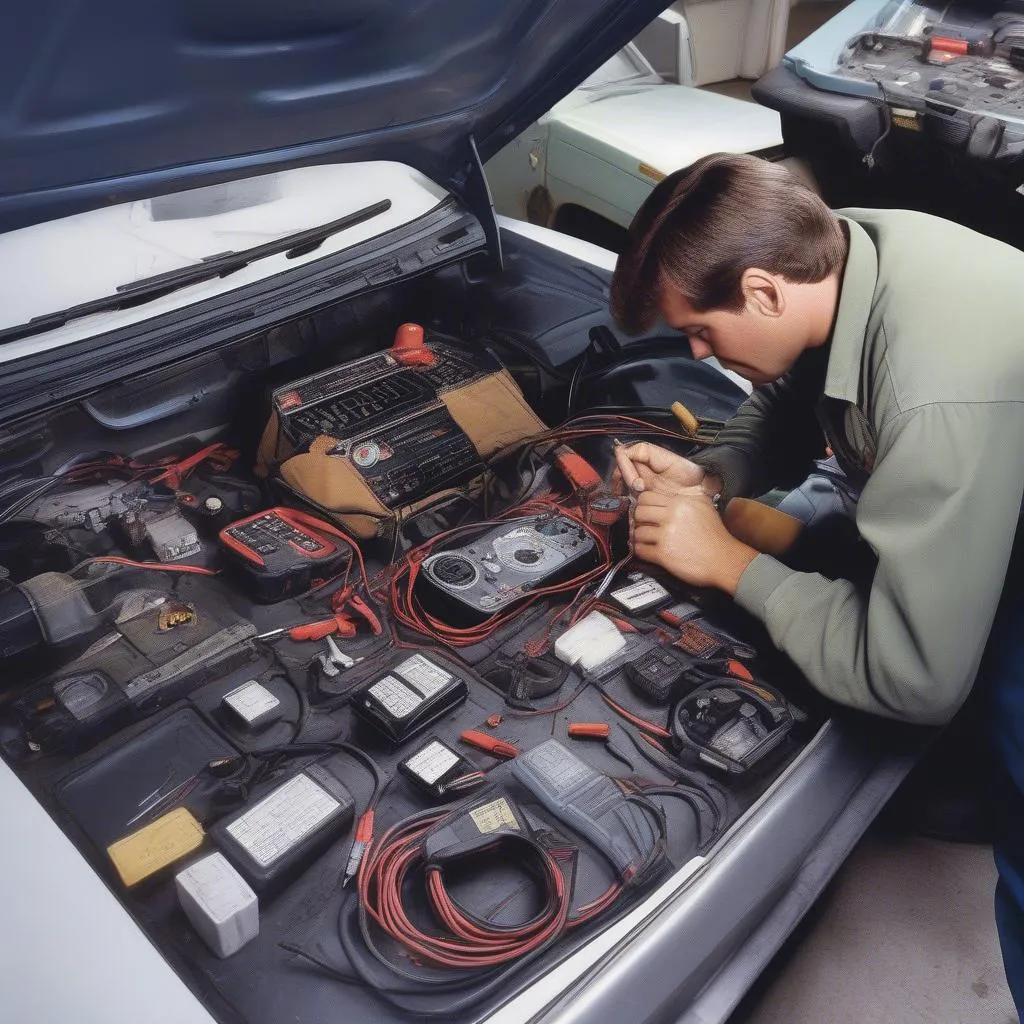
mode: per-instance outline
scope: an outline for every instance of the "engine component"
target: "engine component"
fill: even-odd
[[[188,605],[189,615],[175,614],[172,625],[166,614],[166,601],[157,598],[147,602],[139,613],[115,623],[114,628],[51,680],[24,693],[14,704],[29,738],[47,750],[97,739],[124,723],[147,714],[176,699],[218,671],[227,671],[232,658],[249,657],[247,641],[255,635],[255,626],[246,622],[225,625],[207,610]]]
[[[401,744],[463,702],[468,697],[468,688],[465,680],[442,668],[421,654],[415,654],[389,670],[387,674],[366,686],[353,698],[352,707],[356,714],[395,744]]]
[[[342,771],[333,757],[309,765],[283,782],[275,783],[248,805],[218,822],[210,830],[210,838],[236,865],[257,892],[262,892],[285,882],[287,878],[305,867],[348,828],[354,817],[355,802],[343,780]]]
[[[761,765],[770,753],[776,749],[791,731],[794,721],[793,711],[781,696],[763,685],[736,679],[724,678],[699,687],[683,698],[673,711],[671,719],[672,734],[681,755],[732,775],[741,775]]]
[[[174,501],[174,493],[169,488],[137,480],[125,481],[122,476],[114,476],[100,483],[70,485],[62,482],[57,489],[50,491],[21,510],[20,515],[61,529],[80,528],[100,532],[113,520],[130,513],[155,512],[169,509]]]
[[[624,648],[627,642],[612,621],[600,612],[594,611],[559,636],[555,643],[555,656],[568,665],[590,671],[607,661]]]
[[[476,767],[455,750],[435,736],[412,755],[399,763],[398,770],[422,793],[434,800],[446,799],[472,784],[482,781],[483,777]]]
[[[422,585],[422,599],[426,605],[436,605],[438,614],[462,622],[478,622],[510,606],[533,590],[577,575],[596,563],[596,546],[594,540],[578,523],[566,516],[553,513],[514,520],[494,528],[467,545],[433,554],[423,561],[419,580]]]
[[[171,512],[158,518],[146,521],[144,525],[145,536],[151,545],[158,560],[165,563],[178,562],[199,553],[201,548],[196,528],[178,512]]]
[[[278,506],[232,524],[220,532],[220,541],[231,566],[244,579],[247,595],[262,603],[273,603],[308,590],[313,586],[337,577],[347,569],[351,561],[351,541],[338,529],[303,512]]]

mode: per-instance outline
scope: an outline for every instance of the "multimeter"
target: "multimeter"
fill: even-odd
[[[276,507],[233,522],[219,532],[219,540],[224,553],[234,570],[245,577],[248,595],[260,603],[273,603],[308,590],[313,586],[339,576],[350,565],[352,541],[337,528],[301,511],[283,507]]]
[[[422,793],[433,800],[442,800],[450,797],[447,788],[451,783],[474,773],[479,774],[477,768],[454,749],[433,735],[424,746],[398,764],[398,770]],[[455,795],[460,791],[454,790]]]
[[[421,654],[415,654],[389,669],[386,674],[372,682],[353,697],[351,706],[356,715],[395,744],[401,744],[466,700],[469,690],[465,681]]]

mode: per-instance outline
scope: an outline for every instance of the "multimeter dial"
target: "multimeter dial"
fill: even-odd
[[[497,562],[509,569],[531,575],[545,573],[564,561],[564,556],[554,548],[544,543],[536,531],[531,529],[528,533],[518,531],[494,540],[493,547]]]
[[[580,523],[565,515],[552,513],[539,516],[525,517],[500,524],[464,547],[437,553],[425,559],[417,583],[420,595],[430,613],[457,624],[463,621],[478,621],[498,612],[541,588],[571,577],[593,566],[598,553],[596,542]]]
[[[429,564],[425,564],[425,568],[438,582],[455,589],[466,589],[473,586],[479,577],[479,571],[473,562],[468,558],[459,554],[440,554],[436,558],[428,560]]]

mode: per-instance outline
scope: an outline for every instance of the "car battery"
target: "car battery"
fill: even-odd
[[[353,698],[352,710],[364,721],[395,744],[401,744],[466,700],[468,693],[466,681],[421,654],[414,654],[365,687]]]
[[[354,816],[355,802],[336,767],[337,761],[331,758],[310,765],[285,780],[271,785],[244,807],[216,823],[209,831],[210,838],[234,864],[256,892],[265,892],[285,883],[305,868],[348,828]]]

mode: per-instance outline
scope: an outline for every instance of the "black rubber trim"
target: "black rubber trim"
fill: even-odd
[[[868,153],[882,134],[885,127],[880,103],[867,98],[848,96],[816,89],[787,66],[778,66],[759,79],[751,86],[751,95],[759,103],[785,115],[824,123],[833,128],[841,144],[859,154]]]

